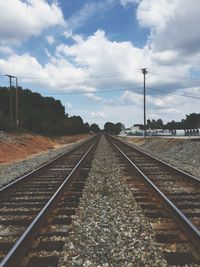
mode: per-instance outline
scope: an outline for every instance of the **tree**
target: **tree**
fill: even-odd
[[[147,121],[148,128],[153,129],[163,129],[164,126],[163,123],[162,119],[158,119],[157,121],[154,119],[150,120],[149,118]]]
[[[119,134],[120,132],[123,128],[124,127],[122,123],[119,122],[115,124],[111,122],[106,122],[104,126],[104,130],[106,133],[113,134]]]
[[[114,125],[112,122],[106,122],[104,125],[104,131],[107,133],[112,134],[113,133],[113,129]]]
[[[114,125],[114,130],[113,128],[114,134],[118,134],[122,131],[123,127],[123,124],[119,122],[115,124]]]
[[[89,123],[86,122],[84,125],[84,132],[86,133],[90,132],[90,128]]]
[[[173,119],[172,121],[167,123],[165,126],[166,129],[174,130],[175,129],[191,129],[200,128],[200,114],[194,113],[193,113],[189,115],[186,115],[186,119],[183,119],[179,122],[175,122]]]
[[[163,129],[163,123],[162,119],[158,119],[156,123],[157,128],[159,129]]]
[[[200,114],[193,113],[189,115],[186,115],[185,126],[185,128],[189,129],[196,128],[200,128]]]
[[[19,113],[20,129],[31,131],[37,133],[51,135],[71,134],[84,133],[89,132],[90,128],[88,123],[84,124],[83,119],[79,116],[75,116],[69,117],[68,114],[65,114],[65,109],[60,100],[56,100],[52,97],[43,97],[38,93],[34,93],[28,89],[23,90],[22,88],[18,88],[19,102]],[[9,88],[1,87],[0,90],[0,130],[5,130],[9,131],[13,129],[13,124],[12,126],[9,119],[10,115],[10,106],[9,97],[10,95]],[[13,111],[15,111],[15,95],[13,92]]]
[[[100,131],[100,129],[98,125],[94,123],[90,125],[90,131],[94,133],[99,133]]]

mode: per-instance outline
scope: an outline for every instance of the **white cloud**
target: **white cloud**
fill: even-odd
[[[114,104],[112,99],[105,99],[97,95],[95,95],[95,91],[96,91],[94,87],[94,91],[91,93],[86,93],[85,95],[91,102],[101,104],[99,103],[104,104],[108,104],[106,105]]]
[[[152,54],[152,59],[159,64],[164,65],[169,65],[173,64],[173,61],[175,65],[176,64],[180,57],[180,56],[176,51],[172,50],[166,50],[161,52],[156,52]]]
[[[9,73],[20,78],[20,82],[24,83],[25,82],[38,87],[47,88],[56,90],[60,90],[69,92],[73,91],[76,92],[94,92],[95,88],[92,87],[87,84],[87,79],[84,83],[82,79],[88,77],[87,73],[83,69],[74,67],[70,62],[63,58],[58,59],[51,56],[47,49],[47,52],[51,60],[47,64],[41,65],[37,59],[28,54],[18,55],[12,55],[5,59],[0,59],[0,74]],[[72,79],[72,77],[80,77],[77,79]]]
[[[145,27],[153,27],[157,29],[164,28],[169,21],[174,19],[174,13],[176,6],[177,0],[143,0],[139,2],[138,1],[139,5],[137,11],[137,18],[140,24],[141,25]]]
[[[46,47],[44,50],[47,56],[47,57],[51,59],[52,57],[52,56],[48,49]]]
[[[153,92],[149,92],[146,98],[147,100],[148,105],[151,105],[151,108],[157,109],[161,110],[160,109],[168,107],[176,104],[176,100],[173,95],[161,95],[157,96],[155,95],[151,95],[149,94]],[[141,106],[141,105],[143,102],[143,95],[133,92],[127,90],[122,96],[119,101],[123,104],[121,105],[132,105],[132,104]]]
[[[54,37],[50,35],[46,36],[46,39],[49,45],[52,45],[55,41]]]
[[[101,118],[105,119],[106,117],[104,113],[102,112],[91,112],[90,115],[94,120],[94,118],[97,119]]]
[[[140,94],[132,92],[128,90],[126,90],[122,96],[121,95],[120,101],[122,105],[126,105],[135,104],[137,105],[138,103],[140,106],[143,100],[143,96]]]
[[[62,44],[57,47],[57,53],[61,54],[66,56],[66,58],[71,58],[77,66],[82,66],[82,68],[87,69],[87,72],[92,76],[97,76],[100,74],[123,72],[125,79],[130,81],[135,79],[139,81],[141,79],[138,77],[133,77],[133,71],[142,67],[150,65],[148,53],[148,49],[140,49],[135,47],[129,42],[113,42],[109,41],[105,35],[105,31],[99,30],[85,40],[80,36],[76,36],[74,44],[70,46]],[[104,82],[99,80],[95,83],[102,83]]]
[[[146,100],[147,100],[146,107],[147,119],[157,119],[161,118],[166,124],[169,121],[174,120],[179,121],[184,118],[186,114],[194,113],[199,113],[199,107],[198,105],[199,99],[195,99],[197,92],[200,93],[200,88],[196,87],[188,89],[182,89],[177,91],[176,94],[162,94],[153,96],[148,94]],[[127,90],[121,97],[114,99],[115,105],[103,105],[98,112],[104,114],[106,118],[104,120],[99,118],[98,122],[102,128],[107,120],[111,121],[115,123],[119,121],[125,124],[127,127],[139,123],[143,123],[143,96],[137,93],[131,92]],[[84,115],[86,120],[91,117]],[[183,95],[188,95],[185,97],[181,96]],[[187,97],[194,96],[194,98]]]
[[[72,37],[73,33],[71,29],[64,31],[63,34],[66,38],[68,38]]]
[[[73,108],[72,107],[72,104],[70,102],[66,102],[68,103],[65,103],[65,106],[69,109]]]
[[[157,52],[166,51],[178,51],[181,53],[180,57],[185,57],[189,54],[193,54],[200,53],[200,49],[199,45],[200,39],[199,29],[200,5],[200,1],[192,0],[191,1],[185,0],[143,0],[139,2],[137,13],[137,17],[139,22],[142,26],[151,28],[152,33],[151,36],[151,46],[153,50]]]
[[[32,57],[28,54],[25,54],[20,56],[18,55],[12,55],[7,59],[0,59],[0,72],[3,73],[12,73],[12,75],[18,76],[22,77],[21,76],[29,77],[46,78],[50,77],[48,75],[40,64],[37,60],[36,58]]]
[[[64,21],[63,17],[62,12],[56,1],[54,1],[50,4],[45,0],[23,0],[25,1],[17,0],[9,0],[5,1],[0,1],[0,8],[1,12],[0,21],[0,37],[4,42],[17,41],[22,41],[29,37],[33,35],[40,35],[43,30],[53,26],[60,25],[64,25]]]
[[[64,57],[69,61],[72,62],[74,67],[84,69],[88,79],[87,82],[88,85],[98,89],[117,88],[138,87],[142,87],[142,75],[140,69],[146,67],[152,70],[158,70],[162,73],[171,73],[173,72],[180,76],[187,77],[188,71],[191,67],[190,63],[184,61],[176,51],[166,51],[160,52],[152,51],[150,47],[146,46],[143,48],[137,48],[130,42],[122,42],[110,41],[106,36],[104,31],[98,30],[92,35],[84,39],[79,35],[73,36],[74,44],[70,45],[60,44],[56,49],[57,56]],[[147,76],[148,86],[172,86],[171,90],[181,82],[168,76],[163,77],[149,74]]]
[[[46,48],[45,51],[50,61],[43,65],[35,58],[28,54],[18,55],[12,55],[5,59],[0,60],[0,71],[3,73],[8,72],[21,77],[30,77],[29,82],[36,85],[44,86],[47,88],[55,88],[67,91],[76,90],[74,91],[93,92],[100,90],[121,89],[130,87],[134,88],[143,86],[143,77],[140,69],[144,66],[151,69],[159,70],[160,73],[172,73],[172,69],[176,75],[183,76],[187,75],[191,64],[181,62],[178,64],[177,60],[178,56],[174,51],[154,52],[147,46],[143,48],[137,48],[130,42],[112,42],[106,36],[104,31],[98,30],[97,32],[85,39],[78,35],[73,37],[75,42],[70,45],[61,44],[57,46],[55,55],[52,55]],[[176,87],[180,86],[180,81],[171,77],[149,74],[147,76],[147,83],[149,87],[170,86],[172,91]],[[105,103],[107,102],[99,96],[90,94],[87,97],[94,101]],[[173,66],[169,63],[172,61],[177,62]]]
[[[0,46],[0,53],[7,54],[11,54],[15,52],[8,46]]]
[[[142,94],[143,78],[140,68],[145,67],[158,72],[158,74],[148,73],[147,78],[147,89],[154,88],[160,90],[166,90],[166,93],[162,95],[159,91],[149,91],[153,96],[148,94],[147,100],[148,110],[148,118],[156,118],[157,115],[165,120],[176,119],[182,119],[186,113],[199,112],[198,103],[195,99],[184,98],[175,94],[188,94],[191,89],[194,95],[200,94],[198,88],[193,88],[193,84],[187,83],[183,80],[176,79],[165,74],[172,73],[178,76],[187,77],[190,69],[195,64],[188,57],[184,58],[179,51],[172,49],[157,50],[155,44],[157,41],[154,34],[151,45],[140,48],[136,47],[130,42],[118,42],[109,40],[103,30],[98,30],[92,35],[84,38],[79,35],[71,35],[75,43],[68,45],[63,43],[57,46],[55,55],[51,54],[46,48],[45,51],[49,59],[47,63],[42,65],[38,60],[29,54],[16,55],[12,54],[6,58],[0,60],[0,73],[10,73],[19,77],[30,77],[25,79],[21,79],[22,84],[26,81],[33,85],[54,90],[61,90],[65,92],[87,92],[86,96],[91,102],[95,108],[99,105],[98,111],[91,111],[92,107],[88,108],[87,114],[83,112],[78,113],[87,121],[94,122],[96,117],[103,127],[106,119],[115,122],[120,121],[127,125],[135,123],[141,123],[143,120],[143,98]],[[139,90],[134,93],[127,90],[121,97],[117,97],[113,99],[104,98],[95,94],[96,90],[124,89],[126,88],[138,88]],[[174,95],[168,95],[168,91],[173,91]],[[198,67],[198,56],[195,63]],[[69,108],[67,102],[65,107]],[[75,110],[73,103],[73,111]]]
[[[117,106],[103,106],[99,112],[101,112],[106,115],[106,120],[104,119],[96,121],[96,122],[101,124],[100,125],[102,128],[106,121],[110,121],[114,123],[121,122],[127,126],[125,127],[129,127],[132,125],[137,123],[141,123],[143,120],[143,116],[142,112],[138,112],[141,111],[137,109],[134,105],[132,107],[131,105],[121,106],[115,105]]]
[[[95,102],[102,102],[103,100],[104,99],[98,96],[94,95],[94,93],[88,93],[86,94],[85,94],[87,98]]]

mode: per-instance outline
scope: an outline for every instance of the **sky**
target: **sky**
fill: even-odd
[[[200,113],[200,32],[199,28],[200,20],[200,0],[71,0],[0,0],[0,86],[8,86],[9,82],[5,74],[9,74],[18,77],[19,85],[40,93],[44,96],[50,96],[60,100],[65,107],[66,113],[70,115],[80,115],[85,122],[96,123],[101,127],[108,121],[115,123],[120,122],[128,127],[138,123],[143,123],[143,79],[142,68],[147,68],[146,83],[146,105],[147,119],[162,119],[165,123],[172,120],[179,121],[185,118],[186,114],[194,113]]]

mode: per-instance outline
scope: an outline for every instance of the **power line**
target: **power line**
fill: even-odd
[[[119,77],[123,77],[122,74],[126,75],[125,74],[124,72],[115,72],[111,73],[105,75],[107,76],[97,77],[99,76],[93,77],[84,78],[79,77],[75,77],[63,79],[57,79],[53,78],[55,80],[79,80],[83,79],[87,80],[98,79],[104,79],[111,78],[115,77],[115,78]],[[104,90],[92,92],[91,91],[85,92],[76,92],[51,94],[53,95],[75,95],[79,94],[100,93],[105,93],[130,90],[132,91],[135,90],[142,90],[142,88],[124,88],[126,89],[122,89]],[[196,99],[200,99],[200,97],[196,96],[188,95],[183,94],[185,95],[170,92],[165,90],[165,91],[149,87],[147,89],[149,90],[156,91],[161,93],[175,95],[183,97],[193,98]],[[182,78],[181,77],[169,74],[164,74],[157,72],[153,71],[150,69],[146,68],[150,74],[153,74],[161,76],[165,76],[178,79],[184,79]],[[17,78],[20,79],[18,78],[25,79],[45,79],[47,80],[52,78],[32,77],[29,77],[21,76]],[[197,79],[193,81],[195,81],[200,81],[200,79],[198,80]],[[140,69],[136,69],[134,70],[138,70]],[[130,72],[126,72],[126,74],[128,73]],[[186,79],[185,77],[184,80]]]
[[[117,92],[131,90],[142,90],[142,88],[136,87],[138,88],[134,88],[130,87],[132,88],[117,89],[107,90],[96,91],[90,92],[92,91],[78,92],[62,93],[50,94],[53,95],[72,95],[81,94],[79,95],[90,94],[102,93]],[[41,93],[44,94],[49,94],[47,93]]]
[[[141,90],[141,93],[143,88],[141,87],[132,88],[134,87],[128,87],[130,88],[118,89],[106,90],[96,91],[90,92],[92,91],[79,92],[75,92],[57,93],[52,93],[54,94],[49,93],[45,93],[41,92],[41,94],[45,95],[49,95],[49,94],[57,96],[72,95],[79,95],[94,94],[98,94],[105,93],[127,91],[127,90],[132,91],[136,91]],[[171,92],[165,90],[165,91],[158,89],[153,88],[151,87],[147,87],[146,89],[151,91],[155,91],[159,92],[163,94],[167,94],[180,96],[183,97],[196,99],[200,99],[200,97],[198,97],[190,95],[184,95]]]
[[[148,70],[150,74],[152,74],[160,76],[168,77],[169,78],[173,78],[178,80],[182,80],[190,82],[200,82],[200,78],[189,77],[185,77],[172,74],[166,73],[164,73],[156,71],[149,69]]]
[[[162,90],[149,87],[148,88],[149,90],[156,91],[163,93],[167,93],[168,94],[180,96],[189,98],[200,99],[200,97],[196,96],[188,95],[184,95],[171,92],[166,91],[162,91]]]
[[[95,76],[87,77],[73,77],[61,78],[51,77],[53,76],[47,77],[38,77],[22,76],[18,75],[18,78],[21,79],[41,80],[58,80],[62,81],[73,80],[87,80],[104,79],[119,78],[124,77],[128,74],[132,74],[132,71],[128,71],[126,72],[120,72],[104,73],[100,73]],[[172,74],[168,73],[161,72],[150,68],[146,68],[147,71],[151,74],[159,76],[163,76],[180,80],[195,82],[200,82],[200,78],[189,77],[185,77]],[[137,68],[133,69],[137,71],[138,71],[138,75],[140,70],[142,69]],[[2,77],[4,76],[2,75],[1,75]]]
[[[77,95],[92,94],[90,93],[95,94],[107,93],[114,92],[118,92],[123,91],[121,92],[128,90],[132,91],[137,90],[142,90],[142,88],[140,87],[135,88],[129,87],[130,88],[118,89],[107,90],[95,91],[91,92],[91,91],[80,92],[75,92],[57,93],[46,93],[40,92],[44,95],[49,95],[49,94],[57,96],[62,95]],[[170,92],[166,90],[162,91],[164,90],[156,89],[151,87],[147,87],[147,90],[156,91],[162,93],[162,94],[166,94],[175,95],[183,97],[196,99],[200,99],[200,97],[196,96],[188,95],[184,94],[179,94],[172,92]]]
[[[113,78],[124,77],[125,75],[130,73],[131,74],[133,72],[112,72],[114,73],[98,74],[96,76],[86,77],[71,77],[63,78],[47,77],[39,77],[19,76],[18,74],[18,78],[23,79],[42,80],[52,80],[50,79],[57,80],[75,80],[86,80],[103,79],[108,79]],[[140,69],[136,69],[134,70],[138,70]]]

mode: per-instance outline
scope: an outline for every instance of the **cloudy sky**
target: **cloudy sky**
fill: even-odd
[[[147,118],[154,119],[162,118],[164,122],[183,119],[187,113],[200,112],[200,32],[199,28],[200,20],[200,0],[71,0],[0,0],[0,86],[8,86],[8,79],[4,74],[10,74],[18,77],[20,86],[40,93],[44,96],[51,96],[62,101],[69,115],[80,115],[86,121],[90,123],[96,122],[102,127],[106,121],[123,122],[127,127],[137,123],[143,123],[143,75],[140,68],[147,68],[148,73],[146,77],[147,89]]]

